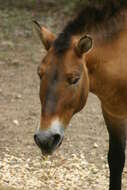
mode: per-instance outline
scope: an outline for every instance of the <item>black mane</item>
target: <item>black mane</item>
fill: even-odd
[[[75,35],[83,34],[84,32],[88,32],[93,29],[95,29],[102,25],[106,28],[108,26],[105,24],[109,24],[109,21],[112,28],[114,27],[113,24],[114,18],[115,20],[114,24],[119,25],[118,21],[117,23],[116,20],[117,18],[121,17],[120,12],[121,14],[121,11],[127,8],[127,0],[89,0],[88,3],[85,4],[83,9],[82,9],[74,20],[70,21],[59,35],[57,39],[55,40],[54,45],[56,52],[56,53],[60,54],[65,52],[69,47],[70,45],[70,41],[72,36]]]

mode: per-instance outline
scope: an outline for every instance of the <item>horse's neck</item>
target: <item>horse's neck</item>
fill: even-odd
[[[127,27],[125,27],[118,36],[111,41],[106,43],[98,43],[96,40],[91,52],[86,56],[87,65],[89,73],[90,82],[91,86],[91,91],[96,91],[96,83],[98,83],[98,80],[104,79],[107,76],[112,78],[112,81],[115,74],[116,78],[119,74],[119,78],[120,77],[127,80],[127,37]],[[115,76],[114,79],[115,81]],[[122,71],[122,75],[121,73]]]
[[[97,95],[101,100],[104,104],[106,104],[107,108],[113,112],[117,110],[117,114],[127,115],[127,28],[125,28],[114,41],[111,42],[106,44],[99,44],[94,45],[93,49],[86,57],[87,66],[89,75],[90,85],[90,91]]]

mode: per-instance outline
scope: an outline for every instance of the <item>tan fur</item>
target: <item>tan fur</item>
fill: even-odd
[[[117,39],[111,43],[103,44],[103,46],[97,42],[96,41],[93,49],[86,58],[87,60],[87,65],[89,73],[90,85],[90,91],[97,95],[101,101],[106,111],[110,114],[118,118],[124,119],[127,118],[127,27],[125,26],[123,30]]]
[[[47,55],[42,62],[38,70],[40,76],[41,74],[42,76],[41,87],[40,92],[40,96],[42,105],[41,128],[41,129],[45,129],[49,127],[51,122],[52,121],[54,117],[59,117],[59,118],[62,122],[64,125],[66,127],[70,120],[70,119],[75,111],[76,112],[82,109],[86,101],[88,93],[88,74],[84,76],[84,68],[82,64],[80,57],[77,61],[77,56],[73,50],[68,51],[65,57],[61,58],[61,62],[57,61],[59,60],[53,56],[53,49],[51,48]],[[57,96],[58,94],[59,99],[58,99],[54,108],[53,109],[52,107],[53,111],[49,110],[48,105],[50,108],[51,101],[50,103],[50,100],[46,109],[45,102],[47,101],[46,96],[48,89],[52,84],[51,82],[50,84],[50,78],[53,74],[55,68],[57,68],[57,70],[59,74],[59,78],[56,87],[54,84],[52,87],[53,92],[54,90],[54,95],[51,96]],[[67,82],[69,78],[77,77],[78,74],[79,76],[81,71],[81,77],[80,84],[84,83],[84,85],[72,86],[70,86]],[[80,103],[80,98],[84,99],[84,104]],[[85,71],[87,74],[87,70],[85,65]],[[50,60],[54,60],[53,62]],[[85,91],[84,89],[85,86]]]
[[[70,48],[64,55],[59,57],[55,54],[54,47],[51,46],[46,56],[43,60],[38,70],[39,74],[43,76],[42,77],[40,92],[40,96],[42,107],[41,125],[41,129],[45,129],[49,127],[51,122],[52,118],[59,117],[62,122],[66,127],[74,113],[80,111],[84,106],[86,102],[89,91],[97,95],[101,101],[103,108],[110,115],[119,119],[127,119],[127,21],[125,25],[118,36],[110,42],[103,42],[95,33],[91,33],[93,40],[93,46],[92,50],[79,57],[75,50],[81,36],[73,36],[71,43]],[[46,100],[48,91],[51,86],[52,88],[50,95],[58,97],[53,108],[51,100]],[[53,39],[53,34],[49,32],[45,29],[46,30],[42,30],[43,36],[47,42]],[[78,75],[80,76],[80,80],[77,86],[71,85],[67,81],[70,76],[71,80]],[[56,69],[59,75],[55,86],[50,80]],[[52,91],[53,90],[54,95],[52,95]],[[52,108],[52,111],[49,109]],[[47,107],[44,105],[48,105]]]
[[[108,161],[110,172],[110,177],[109,190],[121,190],[121,178],[125,160],[126,135],[127,119],[127,19],[125,19],[125,24],[121,26],[121,30],[113,37],[108,40],[103,39],[104,31],[100,32],[91,31],[88,39],[88,34],[84,36],[72,36],[69,44],[62,41],[63,49],[65,51],[61,51],[60,47],[61,43],[55,44],[58,46],[50,45],[49,50],[46,56],[43,60],[38,70],[38,72],[41,78],[40,89],[40,96],[42,112],[41,113],[41,120],[40,131],[48,131],[48,129],[52,127],[51,123],[54,117],[58,118],[62,126],[66,127],[69,123],[73,115],[81,110],[85,106],[89,91],[90,92],[94,93],[101,101],[102,112],[109,135],[109,146]],[[43,41],[50,39],[50,35]],[[91,50],[92,40],[93,38],[93,47]],[[110,30],[108,30],[108,34],[110,37]]]

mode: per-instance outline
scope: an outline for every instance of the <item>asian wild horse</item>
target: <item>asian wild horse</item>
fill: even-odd
[[[73,115],[81,110],[85,105],[89,92],[93,93],[101,100],[102,111],[109,134],[109,145],[108,160],[110,172],[110,181],[109,190],[121,190],[122,178],[122,174],[125,162],[126,133],[127,119],[127,0],[106,0],[99,2],[96,0],[90,0],[74,19],[67,24],[57,38],[49,31],[45,27],[41,27],[35,20],[35,25],[38,33],[47,51],[47,55],[43,59],[38,69],[38,74],[40,78],[40,89],[41,111],[41,116],[40,127],[34,137],[36,143],[41,149],[43,154],[50,154],[59,147],[62,142],[64,135],[64,131]]]

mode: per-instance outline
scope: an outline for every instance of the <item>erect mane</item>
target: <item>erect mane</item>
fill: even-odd
[[[107,35],[105,35],[105,39],[107,37],[111,39],[115,33],[118,33],[120,29],[118,29],[120,24],[120,21],[123,21],[124,19],[122,16],[122,11],[127,9],[127,0],[89,0],[88,3],[85,4],[83,8],[79,13],[75,19],[69,22],[63,30],[59,35],[57,39],[55,40],[54,45],[57,54],[63,53],[69,48],[70,44],[71,37],[75,35],[79,35],[84,33],[87,32],[87,33],[93,30],[95,31],[95,30],[99,32],[99,28],[105,28]]]

